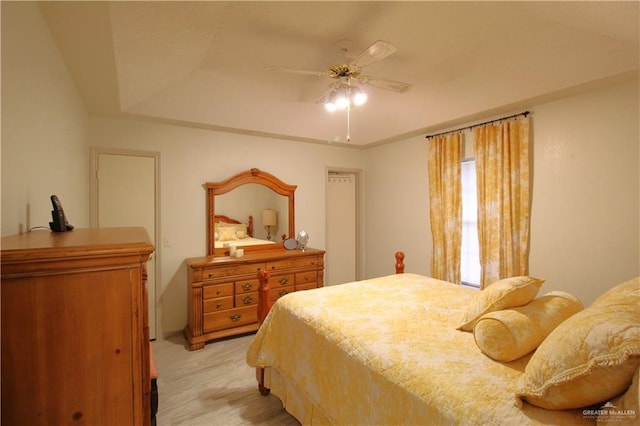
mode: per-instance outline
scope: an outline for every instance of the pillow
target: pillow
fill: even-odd
[[[554,329],[565,320],[585,308],[583,304],[571,294],[555,291],[536,299],[524,306],[489,313],[482,316],[476,323],[473,330],[475,342],[483,353],[493,359],[502,362],[508,362],[519,358],[536,349],[548,335]]]
[[[247,224],[235,224],[229,223],[219,222],[215,223],[216,241],[226,241],[247,238]]]
[[[457,328],[459,330],[472,331],[477,320],[483,315],[487,313],[513,307],[523,306],[535,298],[544,280],[542,279],[525,276],[519,276],[501,280],[494,283],[477,293],[463,315],[461,323]]]
[[[617,304],[622,298],[623,304],[625,299],[631,297],[640,298],[640,277],[637,277],[616,286],[606,292],[597,298],[592,304],[593,305]]]
[[[236,240],[236,232],[234,228],[232,227],[219,227],[217,231],[218,237],[218,241],[227,241]]]
[[[612,290],[605,300],[611,301],[615,293],[623,294],[615,304],[603,303],[594,303],[586,309],[577,313],[558,326],[540,345],[529,361],[516,389],[516,397],[539,407],[555,410],[585,407],[606,401],[624,392],[631,383],[634,373],[640,364],[640,293],[627,293],[628,287],[623,284]]]
[[[640,405],[639,401],[640,383],[640,366],[635,372],[632,384],[626,392],[606,404],[599,410],[594,410],[597,416],[597,423],[610,425],[615,423],[615,426],[637,426],[640,419]]]

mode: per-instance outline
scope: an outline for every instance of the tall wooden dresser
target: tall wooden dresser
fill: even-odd
[[[81,229],[60,233],[38,231],[2,238],[1,245],[1,319],[2,425],[59,425],[66,424],[99,425],[146,425],[150,423],[150,392],[149,339],[145,264],[154,249],[144,228],[103,228],[99,229]]]
[[[188,324],[185,328],[185,335],[191,350],[200,349],[205,346],[206,341],[255,331],[259,328],[257,307],[258,299],[258,274],[264,270],[269,271],[270,296],[271,302],[291,292],[324,286],[324,251],[310,248],[303,250],[287,250],[283,248],[247,252],[240,258],[225,256],[217,257],[211,256],[187,259],[188,275]]]

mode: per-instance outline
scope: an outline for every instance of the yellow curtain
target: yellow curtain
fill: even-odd
[[[433,240],[433,253],[431,271],[433,277],[439,279],[455,283],[460,283],[460,267],[462,223],[461,176],[462,136],[458,133],[433,137],[428,140],[428,165],[430,200],[430,217]]]
[[[480,248],[480,260],[482,271],[481,289],[502,278],[528,274],[530,206],[529,142],[529,118],[474,128],[474,147],[476,162],[478,201],[478,233]]]

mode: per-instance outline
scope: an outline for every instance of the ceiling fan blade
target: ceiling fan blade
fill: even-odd
[[[356,66],[354,67],[362,68],[366,66],[380,61],[390,55],[394,53],[396,49],[391,43],[384,41],[378,40],[362,53],[351,62],[351,65]]]
[[[386,79],[379,78],[362,75],[356,78],[357,81],[363,84],[370,85],[377,88],[403,93],[409,91],[412,87],[412,85],[408,83]]]
[[[316,71],[304,70],[294,69],[275,67],[265,67],[265,70],[275,72],[280,72],[297,74],[308,75],[323,76],[327,76],[327,72],[325,71]]]
[[[323,94],[314,101],[314,103],[319,104],[325,104],[329,99],[330,93],[331,95],[331,90],[326,90]]]
[[[329,99],[331,94],[340,84],[336,82],[330,84],[326,89],[314,102],[318,104],[325,104]]]

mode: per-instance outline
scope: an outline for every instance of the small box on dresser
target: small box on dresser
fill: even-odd
[[[324,286],[324,251],[310,248],[303,250],[287,250],[279,248],[259,251],[250,251],[240,258],[225,256],[211,256],[187,259],[188,279],[188,323],[185,329],[185,334],[190,350],[202,349],[207,341],[256,331],[259,327],[257,311],[259,279],[258,274],[264,270],[270,271],[270,300],[274,301],[291,292]]]

